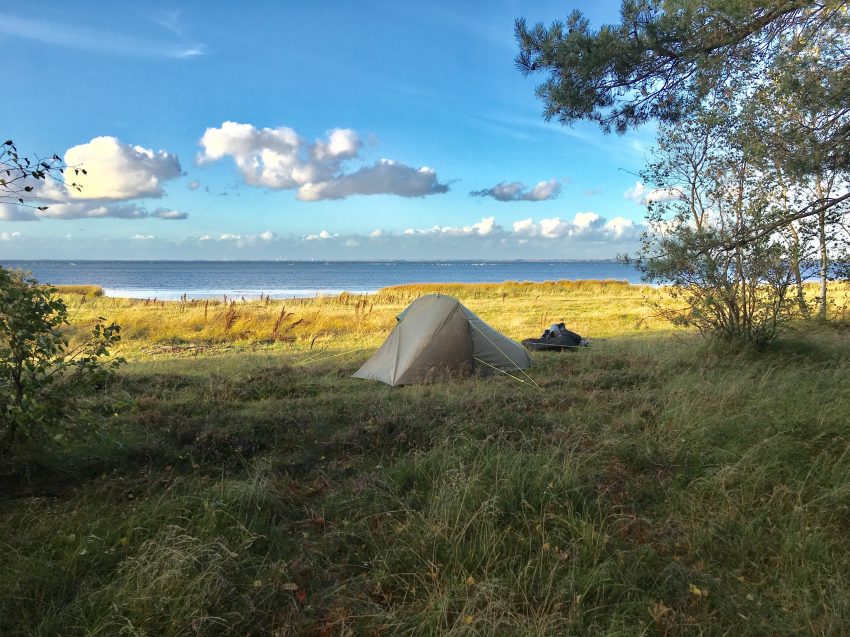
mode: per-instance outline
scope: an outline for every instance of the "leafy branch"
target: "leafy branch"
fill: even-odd
[[[11,138],[0,145],[0,203],[9,202],[43,211],[49,206],[36,204],[39,198],[38,183],[50,180],[79,192],[83,189],[76,181],[69,183],[65,180],[65,171],[72,170],[75,176],[86,175],[88,171],[78,166],[68,166],[56,153],[48,158],[21,156]]]

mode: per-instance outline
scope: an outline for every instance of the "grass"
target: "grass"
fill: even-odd
[[[156,299],[68,298],[69,311],[76,332],[85,333],[100,315],[122,325],[122,354],[135,360],[161,356],[208,354],[232,351],[277,351],[290,353],[330,349],[351,351],[378,346],[395,323],[395,317],[416,297],[439,290],[457,296],[485,320],[515,338],[536,335],[553,322],[565,321],[576,331],[602,337],[668,329],[668,324],[660,318],[654,304],[666,302],[666,294],[661,290],[647,286],[634,286],[618,281],[560,281],[547,284],[515,283],[469,285],[417,285],[385,288],[375,295],[342,294],[338,296],[279,300],[268,299],[250,300],[227,298],[209,300],[161,301]]]
[[[72,296],[80,296],[90,298],[103,296],[104,292],[103,287],[96,285],[61,285],[56,287],[58,294],[64,297]]]
[[[0,635],[114,635],[839,635],[850,626],[850,398],[850,341],[842,323],[793,330],[763,354],[729,354],[689,336],[669,333],[649,303],[663,291],[608,283],[481,286],[451,290],[490,323],[518,339],[560,319],[584,335],[597,338],[592,348],[562,354],[536,353],[531,374],[542,390],[501,377],[459,379],[397,389],[348,377],[391,327],[395,313],[429,286],[390,288],[375,296],[217,304],[96,299],[72,305],[76,329],[101,314],[123,323],[131,362],[109,385],[87,400],[78,439],[48,450],[26,476],[0,471]],[[232,307],[238,316],[225,330],[226,311]]]

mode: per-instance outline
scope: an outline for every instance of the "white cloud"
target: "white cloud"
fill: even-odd
[[[635,223],[620,216],[607,221],[595,212],[580,212],[575,214],[572,221],[563,219],[559,217],[545,218],[536,223],[530,218],[513,223],[513,234],[524,239],[535,238],[551,240],[557,239],[594,240],[611,240],[632,239],[636,238],[640,230]]]
[[[673,201],[686,201],[686,198],[682,190],[678,188],[659,188],[649,192],[644,199],[646,203],[659,203]]]
[[[635,223],[631,220],[621,217],[615,217],[605,223],[605,229],[616,238],[619,238],[628,235],[633,235],[637,229]]]
[[[66,164],[70,167],[78,166],[85,169],[86,173],[75,174],[72,169],[66,170],[66,176],[81,186],[81,190],[65,189],[69,199],[100,199],[123,200],[152,197],[158,198],[164,194],[161,183],[180,176],[181,170],[178,158],[164,150],[156,151],[142,147],[121,143],[116,137],[102,136],[67,150],[64,157]]]
[[[342,199],[354,195],[367,195],[388,194],[406,197],[418,197],[447,192],[449,186],[439,183],[435,170],[427,167],[415,168],[387,159],[382,159],[371,166],[362,168],[351,174],[341,175],[320,183],[306,183],[298,191],[298,199],[305,201],[332,200]]]
[[[636,202],[640,202],[643,198],[646,191],[646,187],[642,182],[637,181],[634,186],[626,190],[624,194],[625,198]]]
[[[64,182],[49,180],[33,181],[32,197],[28,203],[40,206],[48,206],[46,210],[12,204],[0,205],[0,221],[32,221],[42,219],[120,218],[131,219],[154,217],[165,219],[185,219],[188,215],[184,212],[159,208],[151,212],[141,205],[129,201],[164,196],[163,183],[181,175],[181,168],[177,157],[163,150],[154,150],[122,143],[116,137],[102,136],[66,150],[64,157],[65,164]],[[79,190],[71,185],[75,183],[80,186]]]
[[[218,233],[196,234],[180,238],[161,237],[155,232],[141,231],[134,238],[130,232],[121,239],[89,237],[75,233],[72,238],[50,242],[53,258],[79,258],[86,254],[110,255],[109,258],[127,258],[132,255],[166,258],[305,259],[359,258],[378,259],[456,259],[460,255],[467,259],[579,259],[610,258],[637,248],[640,232],[647,227],[642,222],[620,217],[606,218],[594,212],[584,211],[568,217],[530,218],[500,225],[493,215],[468,224],[411,227],[405,230],[378,229],[364,233],[337,233],[327,229],[304,235],[278,234],[271,230],[248,234],[221,229]],[[25,235],[20,240],[12,240],[13,232],[3,236],[0,253],[8,258],[32,258],[32,246],[47,246],[46,240]]]
[[[304,239],[307,241],[313,241],[320,240],[329,239],[339,236],[331,233],[326,230],[322,230],[317,234],[310,234],[305,236]]]
[[[175,220],[182,220],[188,217],[187,213],[180,211],[172,209],[157,209],[150,214],[150,216],[155,217],[162,219]]]
[[[495,217],[491,217],[483,218],[480,222],[467,226],[456,227],[452,226],[434,226],[430,228],[422,229],[418,229],[408,228],[401,233],[404,235],[437,235],[460,236],[488,236],[503,229],[495,224]],[[380,236],[383,236],[390,233],[384,233]]]
[[[52,203],[43,211],[36,211],[37,219],[71,219],[94,218],[107,218],[137,219],[146,217],[150,214],[145,209],[133,204],[111,203],[96,202],[80,202]]]
[[[650,203],[660,203],[687,199],[680,188],[660,188],[649,190],[648,191],[643,183],[638,181],[635,185],[625,191],[624,197],[642,205],[646,205]]]
[[[358,158],[363,143],[355,131],[348,129],[333,129],[327,132],[327,139],[309,143],[292,129],[285,127],[259,129],[250,124],[227,121],[217,128],[208,128],[200,140],[202,150],[197,157],[199,165],[231,157],[247,184],[281,190],[297,190],[297,197],[304,201],[339,199],[354,195],[389,194],[406,197],[419,197],[448,191],[448,186],[439,182],[435,171],[427,167],[415,168],[399,162],[385,159],[348,173],[343,170],[345,162]]]
[[[189,240],[195,240],[200,243],[208,243],[229,244],[240,248],[244,247],[253,246],[259,249],[264,244],[269,245],[279,240],[278,234],[269,230],[257,234],[223,233],[216,238],[209,234],[205,234],[198,237],[190,237]]]
[[[0,233],[0,241],[11,241],[21,236],[20,232],[14,231],[16,232],[4,232]]]
[[[563,221],[558,217],[542,219],[541,220],[539,225],[540,231],[539,233],[541,237],[549,239],[555,239],[569,236],[571,231],[571,225],[567,222]]]
[[[149,211],[138,204],[95,200],[90,202],[70,202],[50,203],[45,210],[41,210],[12,204],[0,205],[0,221],[36,221],[44,219],[75,219],[98,218],[139,219],[152,217],[169,220],[179,220],[186,219],[188,215],[184,212],[175,210],[159,209]]]
[[[499,201],[543,201],[557,198],[561,191],[562,183],[554,178],[548,181],[541,181],[530,190],[522,182],[501,182],[491,188],[469,192],[470,196],[491,197]]]
[[[188,182],[187,186],[189,190],[193,191],[198,189],[201,185],[200,181],[196,180],[191,180],[193,181]]]
[[[592,228],[603,222],[602,218],[597,214],[593,212],[580,212],[575,214],[574,221],[575,226],[581,230],[587,230]]]

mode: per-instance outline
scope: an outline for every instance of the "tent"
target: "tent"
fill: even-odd
[[[497,371],[509,373],[531,367],[531,359],[523,347],[489,326],[455,298],[439,294],[431,294],[419,298],[412,303],[397,317],[398,323],[381,347],[353,376],[359,378],[378,380],[394,386],[426,381],[435,371],[473,372],[486,373]]]

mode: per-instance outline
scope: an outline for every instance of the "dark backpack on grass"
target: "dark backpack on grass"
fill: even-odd
[[[541,337],[537,339],[527,339],[521,342],[526,348],[534,350],[551,350],[558,351],[566,348],[577,347],[581,345],[583,339],[580,335],[567,329],[564,323],[559,323],[552,326],[544,331]]]

